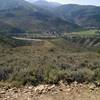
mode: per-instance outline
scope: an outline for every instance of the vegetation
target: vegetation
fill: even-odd
[[[95,29],[93,30],[86,30],[77,32],[73,32],[70,34],[75,35],[82,37],[93,37],[98,35],[99,37],[99,30]]]
[[[0,35],[0,49],[4,48],[8,48],[20,46],[31,45],[32,42],[31,41],[17,40],[14,39],[9,36],[4,36]]]
[[[36,3],[28,3],[27,1],[23,0],[9,0],[3,1],[5,0],[0,0],[0,34],[7,34],[12,33],[12,34],[32,33],[41,33],[50,34],[55,33],[57,34],[65,32],[72,32],[81,30],[83,27],[87,29],[95,29],[100,28],[100,16],[99,11],[100,13],[100,7],[92,6],[73,5],[69,4],[69,5],[56,4],[51,2],[44,2],[40,1]]]
[[[93,6],[87,5],[88,6],[74,4],[71,4],[67,5],[63,5],[58,7],[54,9],[54,13],[58,16],[61,16],[62,18],[71,22],[77,23],[78,25],[89,28],[94,28],[92,29],[96,28],[100,28],[100,12],[99,14],[100,10],[100,7]]]
[[[99,53],[95,51],[88,51],[88,49],[83,49],[82,47],[76,46],[68,42],[66,39],[61,38],[59,39],[51,39],[49,40],[47,39],[40,42],[39,41],[35,42],[35,41],[29,46],[23,46],[21,45],[13,46],[5,48],[5,46],[1,46],[0,51],[0,81],[5,82],[9,82],[16,86],[19,85],[24,85],[29,84],[36,85],[42,83],[47,83],[51,84],[55,83],[56,84],[61,80],[65,81],[69,83],[76,81],[80,83],[85,82],[89,82],[100,81],[100,53]],[[3,41],[1,42],[0,40],[0,45],[1,45]],[[7,40],[9,41],[10,40],[6,39]],[[12,40],[11,38],[10,41]]]
[[[7,1],[9,0],[3,1],[5,0],[0,0],[0,34],[9,34],[9,33],[13,35],[15,34],[13,33],[17,34],[28,33],[26,32],[33,33],[44,33],[49,34],[47,33],[52,34],[54,32],[58,33],[67,32],[71,31],[71,32],[79,29],[80,27],[77,25],[73,23],[68,22],[57,16],[56,16],[50,11],[46,9],[43,9],[33,4],[26,2],[28,1],[22,0],[23,1],[19,0],[11,0]],[[45,8],[47,8],[46,6]]]

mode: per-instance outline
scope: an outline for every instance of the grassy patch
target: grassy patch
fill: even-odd
[[[96,35],[97,33],[96,32],[100,30],[95,30],[97,29],[93,30],[90,30],[77,32],[74,32],[70,33],[73,35],[82,36],[85,37],[83,36],[88,37],[92,37]]]

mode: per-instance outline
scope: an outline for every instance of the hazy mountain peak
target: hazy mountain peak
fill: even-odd
[[[60,6],[62,4],[55,2],[49,2],[46,0],[26,0],[34,4],[39,7],[44,8],[54,8]]]

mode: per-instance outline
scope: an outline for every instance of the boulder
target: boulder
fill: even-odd
[[[92,90],[93,90],[97,87],[96,86],[95,84],[91,84],[90,86],[89,84],[89,89]]]
[[[5,91],[0,91],[0,94],[5,94],[7,92]]]
[[[34,88],[34,89],[36,93],[40,93],[40,95],[45,88],[45,86],[44,85],[40,85]]]

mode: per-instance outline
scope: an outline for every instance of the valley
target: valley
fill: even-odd
[[[0,100],[100,100],[100,41],[100,6],[92,5],[66,4],[61,4],[57,2],[52,2],[44,0],[0,0]]]

